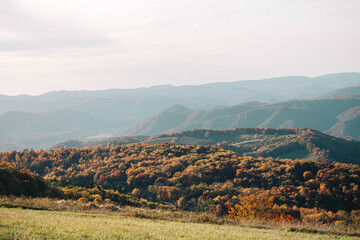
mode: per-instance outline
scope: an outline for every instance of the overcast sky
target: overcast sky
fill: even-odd
[[[338,72],[360,72],[360,0],[180,0],[1,0],[0,7],[0,94],[14,95],[26,93],[34,95],[53,90],[131,88],[164,84],[180,85],[213,82],[261,79],[270,77],[294,75],[314,76]]]

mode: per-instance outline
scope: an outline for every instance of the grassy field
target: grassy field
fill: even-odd
[[[76,212],[27,210],[16,208],[10,208],[0,207],[0,239],[269,239],[360,239],[355,237],[337,235],[299,232],[294,232],[279,228],[278,229],[249,227],[229,225],[224,225],[193,223],[185,223],[170,221],[136,218],[107,213],[92,213]]]
[[[300,150],[296,151],[290,152],[289,153],[278,156],[283,159],[297,159],[308,160],[312,161],[319,160],[319,157],[312,154],[305,150]]]

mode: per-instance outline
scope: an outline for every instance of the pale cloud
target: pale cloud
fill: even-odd
[[[176,1],[172,0],[106,0],[102,1],[94,0],[6,0],[0,6],[0,93],[11,94],[29,93],[36,94],[51,90],[66,89],[87,89],[130,88],[160,84],[196,84],[218,81],[232,81],[290,75],[305,75],[312,76],[335,72],[360,71],[360,30],[360,0],[306,0],[302,1],[290,0],[191,0]]]
[[[91,31],[73,26],[70,22],[54,21],[43,16],[39,16],[31,12],[30,9],[24,9],[14,1],[10,1],[0,5],[0,51],[14,51],[18,52],[31,50],[66,48],[70,48],[87,47],[101,45],[109,42],[110,40]]]

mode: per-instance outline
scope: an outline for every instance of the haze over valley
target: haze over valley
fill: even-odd
[[[253,81],[246,81],[215,83],[193,86],[157,86],[149,88],[129,89],[118,89],[95,91],[65,91],[51,92],[37,96],[22,95],[16,96],[0,95],[0,122],[1,128],[0,151],[6,151],[28,149],[45,149],[59,142],[71,139],[78,140],[91,140],[117,136],[132,135],[147,135],[203,128],[210,129],[230,129],[238,127],[302,128],[306,127],[313,128],[340,137],[359,139],[358,125],[359,121],[359,97],[360,73],[342,73],[319,76],[314,78],[302,77],[284,77]]]

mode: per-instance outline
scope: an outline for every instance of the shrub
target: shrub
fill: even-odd
[[[87,198],[83,197],[82,197],[77,200],[77,201],[81,203],[88,203],[89,201]]]

